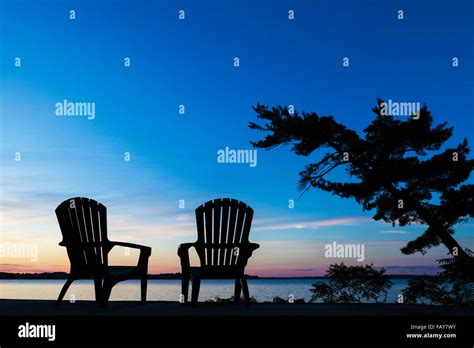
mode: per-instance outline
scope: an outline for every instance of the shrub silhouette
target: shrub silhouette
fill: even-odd
[[[358,266],[347,266],[343,263],[330,265],[326,275],[329,279],[329,283],[320,282],[316,282],[310,290],[312,294],[310,301],[313,302],[320,300],[327,303],[350,303],[355,302],[359,303],[366,302],[373,302],[377,303],[386,301],[388,292],[392,284],[385,272],[383,268],[379,271],[375,270],[372,265]]]
[[[413,278],[408,281],[408,286],[402,292],[405,303],[428,304],[455,305],[468,305],[472,306],[474,303],[474,283],[461,278],[452,279],[443,274],[436,276],[422,276]]]
[[[440,288],[439,282],[435,277],[425,276],[418,277],[412,278],[408,280],[408,286],[402,290],[403,297],[404,299],[404,303],[431,304],[439,303],[439,299],[442,297],[442,293],[446,291]]]
[[[279,304],[283,304],[287,303],[287,300],[284,299],[277,296],[273,298],[272,303]]]

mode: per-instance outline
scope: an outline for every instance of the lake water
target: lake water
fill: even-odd
[[[271,301],[276,296],[287,299],[290,294],[294,295],[295,299],[302,298],[308,301],[311,296],[310,287],[316,280],[308,279],[253,279],[248,280],[250,295],[260,302],[265,301]],[[0,280],[0,299],[39,299],[56,300],[65,280]],[[151,301],[178,301],[181,290],[181,280],[175,280],[149,280],[148,284],[147,299]],[[230,280],[202,280],[199,301],[214,299],[218,296],[222,298],[230,298],[233,294],[234,282]],[[140,280],[129,280],[118,284],[113,288],[110,301],[124,300],[140,300]],[[78,280],[71,285],[64,299],[69,300],[73,296],[76,301],[95,300],[93,280]],[[392,279],[393,284],[387,298],[387,302],[396,302],[398,294],[407,286],[408,279]],[[327,281],[322,278],[317,281]]]

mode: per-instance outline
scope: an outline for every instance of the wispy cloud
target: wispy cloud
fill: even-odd
[[[325,219],[294,222],[285,222],[261,225],[257,221],[257,226],[253,228],[254,231],[273,230],[300,229],[315,229],[323,227],[335,226],[352,225],[356,225],[373,220],[367,217],[342,217],[344,218]]]
[[[410,233],[406,231],[394,230],[383,230],[385,231],[380,231],[377,233],[384,234],[398,234],[405,235]]]

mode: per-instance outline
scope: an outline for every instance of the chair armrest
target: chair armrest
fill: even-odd
[[[246,243],[242,246],[245,251],[247,252],[249,258],[252,255],[253,251],[254,251],[260,247],[260,245],[256,243],[249,242],[247,243]]]
[[[252,252],[260,247],[261,246],[257,243],[255,243],[249,242],[248,244],[250,249]]]
[[[195,243],[183,243],[178,246],[178,248],[177,253],[180,259],[183,273],[187,272],[190,270],[189,251],[190,248],[195,246],[197,244]]]
[[[195,243],[183,243],[179,245],[177,251],[179,257],[183,256],[188,253],[190,248],[195,246],[197,244]]]
[[[254,251],[260,247],[260,245],[256,243],[248,242],[241,246],[241,251],[240,255],[239,260],[240,263],[245,266],[252,255]]]
[[[131,243],[123,242],[110,241],[109,245],[110,245],[108,252],[115,246],[129,247],[130,248],[139,249],[140,251],[139,259],[138,260],[137,267],[144,269],[148,269],[147,268],[149,256],[151,255],[151,247],[135,244]]]
[[[141,245],[130,243],[124,242],[110,241],[110,248],[109,250],[113,248],[115,246],[130,247],[128,248],[140,249],[141,251],[142,252],[146,254],[151,255],[151,247]]]

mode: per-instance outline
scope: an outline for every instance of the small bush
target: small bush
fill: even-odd
[[[454,279],[441,274],[437,276],[423,276],[410,279],[407,287],[402,292],[405,303],[420,304],[462,305],[468,305],[472,306],[474,303],[474,283],[464,279]]]
[[[386,301],[389,288],[393,285],[388,278],[383,267],[380,271],[374,270],[373,265],[357,266],[347,266],[343,263],[330,265],[326,275],[329,279],[329,283],[320,282],[316,282],[310,290],[312,292],[311,303],[320,300],[327,303],[352,303],[373,302],[377,303]]]

